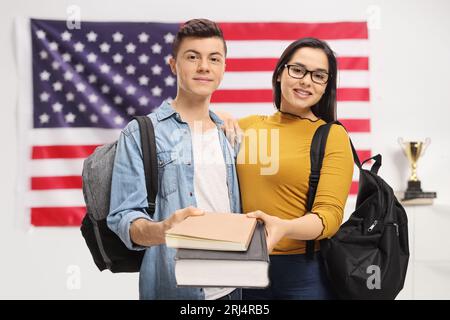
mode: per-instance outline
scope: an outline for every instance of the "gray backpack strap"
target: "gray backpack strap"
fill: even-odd
[[[106,219],[109,212],[112,169],[113,166],[117,142],[106,144],[96,148],[94,153],[87,157],[83,163],[82,177],[83,183],[82,187],[87,211],[95,220],[99,220]]]
[[[139,125],[140,130],[142,153],[143,151],[143,160],[147,193],[148,208],[147,212],[152,218],[155,210],[155,203],[156,197],[158,190],[158,176],[157,165],[156,144],[153,124],[150,118],[146,116],[137,116],[133,118],[136,119]]]

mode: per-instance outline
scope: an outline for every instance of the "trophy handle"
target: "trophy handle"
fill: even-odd
[[[425,152],[426,148],[427,149],[431,142],[431,140],[428,136],[425,140],[422,151],[421,156],[423,156]]]

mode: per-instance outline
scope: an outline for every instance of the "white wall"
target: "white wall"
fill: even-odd
[[[15,16],[64,19],[67,5],[80,5],[83,20],[122,20],[176,22],[198,17],[204,17],[220,21],[286,21],[301,22],[359,20],[368,19],[368,13],[380,10],[380,23],[370,30],[370,56],[373,153],[383,153],[384,163],[380,173],[395,189],[404,189],[409,173],[406,160],[401,153],[396,141],[397,137],[422,139],[430,136],[432,142],[425,156],[419,163],[419,175],[424,189],[438,192],[437,205],[448,209],[450,204],[450,171],[447,166],[450,159],[449,143],[450,129],[447,120],[450,113],[450,94],[448,77],[450,73],[450,2],[443,0],[384,1],[379,0],[303,1],[298,0],[258,1],[192,1],[172,0],[169,7],[165,1],[101,1],[18,0],[0,3],[0,31],[2,47],[0,54],[1,73],[0,84],[0,114],[3,121],[1,129],[2,156],[0,160],[1,175],[0,196],[1,201],[0,246],[0,298],[65,299],[137,299],[137,275],[113,275],[108,272],[99,273],[94,266],[77,228],[28,228],[17,222],[14,205],[18,157],[16,114],[18,91],[18,80],[14,54],[13,20]],[[427,225],[435,243],[428,248],[438,254],[440,250],[449,250],[438,245],[444,234],[434,234],[435,225],[431,222]],[[436,274],[423,272],[417,283],[427,286],[427,276],[436,280]],[[429,289],[430,295],[421,298],[450,298],[450,290],[443,290],[437,297]],[[79,289],[71,287],[71,276],[78,276],[80,281]]]

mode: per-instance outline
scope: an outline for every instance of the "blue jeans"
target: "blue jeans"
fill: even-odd
[[[270,286],[263,289],[243,289],[242,296],[242,300],[273,300],[277,299],[292,300],[317,300],[336,299],[331,289],[323,267],[322,259],[319,252],[315,252],[314,259],[307,258],[305,254],[285,255],[271,255],[269,271]]]
[[[236,289],[230,293],[216,300],[241,300],[242,298],[242,290],[238,288]]]

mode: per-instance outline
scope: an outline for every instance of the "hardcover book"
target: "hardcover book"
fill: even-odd
[[[234,251],[243,251],[247,250],[249,244],[256,225],[256,218],[249,218],[244,214],[220,213],[206,213],[205,215],[189,217],[165,232],[166,246],[176,248],[213,250]]]
[[[263,288],[269,286],[269,277],[268,273],[269,263],[269,257],[267,249],[265,229],[263,224],[258,222],[249,245],[248,250],[239,252],[186,249],[178,249],[175,258],[175,274],[178,287],[179,286],[212,287],[232,287],[255,288]]]

